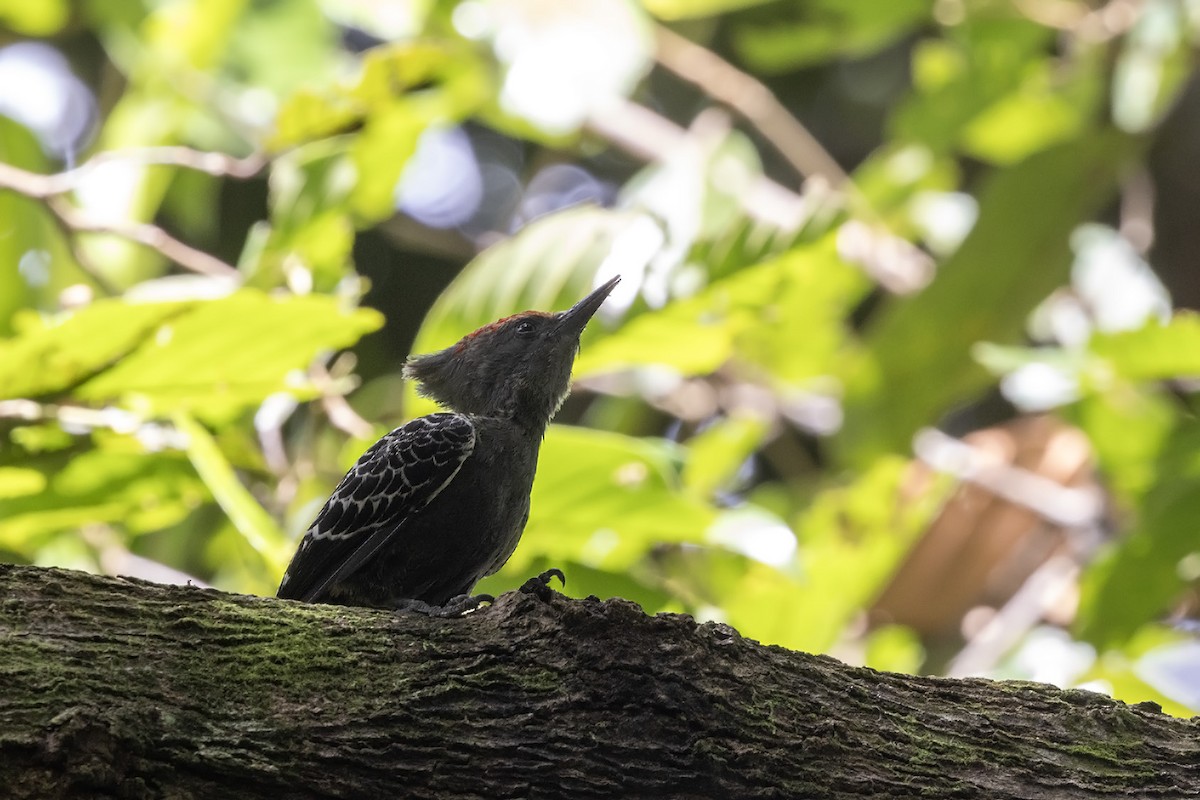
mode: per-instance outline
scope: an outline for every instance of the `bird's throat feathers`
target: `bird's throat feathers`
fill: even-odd
[[[565,399],[569,388],[569,362],[564,377],[540,374],[527,362],[508,365],[493,363],[468,348],[453,345],[444,350],[410,358],[404,368],[405,377],[417,381],[419,394],[457,412],[510,419],[530,429],[544,428]]]

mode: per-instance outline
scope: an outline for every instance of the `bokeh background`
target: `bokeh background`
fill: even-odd
[[[1200,711],[1200,643],[1193,632],[1200,572],[1200,320],[1184,309],[1200,304],[1200,87],[1195,72],[1200,6],[1195,0],[461,0],[37,0],[0,0],[0,558],[272,594],[296,542],[346,468],[382,432],[429,409],[398,376],[405,355],[445,346],[478,325],[519,309],[562,309],[616,272],[625,279],[584,338],[575,391],[545,440],[528,529],[516,555],[479,589],[502,592],[549,565],[565,569],[568,594],[630,597],[646,608],[726,621],[754,639],[892,670],[1044,680],[1157,703],[1183,717]]]

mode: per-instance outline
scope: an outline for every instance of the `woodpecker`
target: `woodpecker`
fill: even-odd
[[[547,426],[569,392],[571,371],[583,329],[621,278],[609,280],[571,308],[559,313],[528,311],[485,325],[444,350],[407,359],[403,374],[418,383],[418,392],[450,410],[417,418],[381,437],[349,470],[304,535],[279,587],[277,597],[311,602],[413,610],[437,616],[457,616],[492,598],[468,594],[480,579],[497,571],[511,556],[527,522],[539,448]],[[557,569],[536,578],[544,585]]]

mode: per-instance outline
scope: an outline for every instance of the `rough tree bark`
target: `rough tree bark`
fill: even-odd
[[[19,798],[114,797],[345,798],[674,797],[763,798],[923,797],[1055,798],[1200,796],[1200,719],[1174,720],[1149,703],[1131,707],[1095,694],[1035,684],[920,678],[850,667],[835,660],[758,645],[728,628],[676,615],[647,616],[631,603],[509,593],[482,611],[454,620],[294,603],[37,568],[0,566],[0,796]]]

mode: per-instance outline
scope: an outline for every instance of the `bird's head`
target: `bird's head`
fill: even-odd
[[[472,332],[450,347],[430,354],[410,357],[405,367],[405,376],[417,381],[419,393],[457,411],[512,419],[528,427],[544,427],[561,405],[569,391],[571,371],[583,329],[619,281],[619,276],[610,280],[566,311],[555,313],[528,311],[499,320]]]

